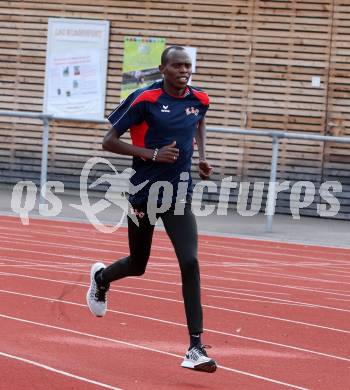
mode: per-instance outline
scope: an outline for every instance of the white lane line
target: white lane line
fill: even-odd
[[[204,278],[216,280],[220,280],[231,282],[248,283],[262,285],[266,285],[274,287],[281,287],[285,289],[288,289],[304,291],[315,293],[327,294],[344,296],[348,296],[348,294],[340,294],[331,291],[343,291],[341,290],[335,290],[323,289],[313,288],[302,286],[293,286],[281,284],[270,283],[262,282],[258,282],[255,280],[251,280],[231,278],[226,278],[222,276],[215,276],[206,274],[201,272],[201,278],[204,279]],[[168,271],[166,272],[162,271],[162,272],[152,271],[148,273],[159,275],[166,275],[173,276],[177,273]],[[142,277],[142,280],[147,280],[152,282],[165,283],[169,283],[171,282],[159,281]]]
[[[77,250],[89,252],[106,253],[110,254],[112,252],[120,253],[124,253],[127,251],[119,252],[118,252],[111,248],[107,249],[103,249],[83,246],[67,244],[60,244],[56,243],[37,240],[34,241],[30,243],[33,246],[37,247],[66,249],[69,250]],[[18,240],[20,239],[12,240],[6,240],[2,239],[0,242],[14,245],[19,243],[24,245],[28,245],[28,240]],[[0,249],[7,249],[6,247],[0,246]]]
[[[86,256],[78,256],[70,254],[61,254],[56,252],[52,253],[53,252],[47,252],[22,249],[14,248],[13,246],[9,247],[5,247],[1,246],[0,249],[5,249],[16,253],[19,252],[29,253],[37,255],[42,255],[54,257],[59,257],[71,259],[77,259],[83,261],[89,261],[93,262],[97,261],[97,259],[92,257]],[[123,252],[121,253],[125,255],[128,252]]]
[[[240,288],[229,287],[225,287],[225,290],[227,290],[234,293],[238,292],[261,293],[266,294],[281,295],[290,296],[290,294],[289,293],[285,293],[270,291],[265,291],[248,289]],[[217,286],[216,286],[212,286],[210,287],[217,288]],[[219,288],[223,288],[224,287],[218,286]],[[272,299],[274,299],[274,297],[269,297]]]
[[[262,295],[260,295],[235,291],[230,288],[215,286],[209,287],[202,284],[202,290],[209,291],[219,292],[233,295],[240,295],[250,297],[270,300],[270,303],[279,303],[294,306],[322,309],[337,311],[343,312],[350,313],[350,310],[342,308],[334,307],[311,303],[279,298]],[[181,283],[165,281],[154,279],[142,278],[142,280],[163,284],[177,286],[181,287]],[[68,273],[73,273],[67,267],[64,271],[64,267],[60,267],[59,270],[53,270],[57,272]],[[82,271],[77,274],[81,275],[82,273],[89,274],[89,272]],[[151,273],[159,274],[163,275],[165,273],[153,272],[148,272]],[[178,273],[174,273],[174,275],[178,275]],[[134,277],[133,279],[138,279]],[[46,271],[45,269],[42,271]]]
[[[288,243],[287,247],[278,241],[270,241],[238,237],[231,237],[231,239],[224,241],[231,241],[233,245],[234,249],[246,251],[247,245],[249,246],[249,250],[269,254],[284,254],[287,250],[291,256],[292,255],[299,257],[301,253],[303,255],[319,253],[323,254],[325,252],[332,252],[336,251],[338,255],[346,255],[345,251],[348,250],[348,247],[317,246],[312,244],[306,245],[303,243]],[[208,242],[200,243],[211,248],[218,249],[232,249],[222,243],[212,243]],[[276,244],[275,246],[267,245],[267,243]],[[212,241],[213,237],[209,236],[209,240]],[[202,240],[205,237],[201,236]],[[256,241],[255,243],[250,241]]]
[[[174,295],[172,294],[177,294],[177,291],[171,290],[156,289],[150,288],[137,287],[131,286],[123,286],[123,289],[135,290],[146,291],[153,291],[163,293],[168,293]]]
[[[88,274],[90,272],[78,271],[74,268],[79,267],[88,267],[90,264],[72,263],[38,263],[36,264],[31,262],[27,259],[22,261],[16,260],[4,259],[5,261],[19,263],[15,265],[9,264],[0,264],[0,266],[5,266],[14,267],[25,268],[37,271],[39,270],[44,272],[48,272],[48,268],[50,268],[50,273],[53,269],[57,273],[64,273],[80,275],[83,273]],[[245,295],[240,293],[240,291],[262,293],[278,295],[291,295],[286,293],[281,293],[270,291],[264,291],[244,289],[237,288],[237,289],[226,287],[225,290],[217,290],[221,287],[212,286],[216,288],[208,288],[208,289],[216,291],[224,292],[232,294],[236,294]],[[123,286],[123,288],[139,290],[164,292],[171,293],[175,291],[152,289],[148,288],[144,288],[129,286]],[[310,304],[296,304],[299,306],[306,306]],[[269,299],[276,299],[273,297],[263,297]],[[168,284],[168,282],[159,281],[159,283],[164,283]],[[151,267],[150,268],[158,267],[158,264]],[[202,286],[203,290],[207,287]],[[71,266],[72,268],[66,267]],[[174,265],[177,267],[179,265]]]
[[[285,289],[289,289],[301,291],[305,291],[317,293],[324,293],[321,289],[313,288],[302,286],[298,286],[284,285],[272,283],[254,281],[252,280],[233,278],[227,278],[215,276],[210,275],[201,273],[201,277],[205,277],[209,279],[222,280],[237,282],[255,284],[260,285],[278,287]],[[331,289],[327,291],[328,294],[337,295],[341,295],[343,294],[333,293]]]
[[[345,274],[341,274],[344,272],[337,274],[327,273],[323,273],[320,275],[327,276],[335,276],[345,278],[350,278],[350,275],[343,273]]]
[[[259,270],[255,268],[251,270],[245,268],[243,269],[241,268],[231,269],[230,270],[226,269],[224,271],[225,274],[238,274],[247,275],[251,277],[259,277],[259,278],[272,275],[271,278],[277,278],[281,279],[281,276],[286,278],[320,282],[327,282],[336,284],[343,283],[336,280],[322,279],[312,278],[297,276],[289,275],[285,273],[272,273],[268,270],[264,271]],[[203,273],[203,275],[216,279],[224,280],[229,281],[236,280],[238,279],[233,279],[230,275],[224,276],[214,276],[207,274]],[[157,273],[160,274],[169,275],[176,272],[171,269],[166,269],[166,270]],[[156,268],[158,264],[154,263],[149,265],[151,267]],[[301,288],[305,286],[288,286],[288,287]],[[276,284],[270,283],[271,285],[276,286],[281,286]],[[223,267],[220,263],[218,266]],[[344,282],[345,285],[350,283]],[[242,280],[241,278],[237,280]],[[311,287],[304,287],[309,288]]]
[[[282,256],[282,259],[270,260],[259,258],[240,256],[238,252],[246,253],[246,249],[242,248],[237,248],[233,246],[235,250],[235,259],[239,258],[246,261],[257,261],[269,264],[280,264],[281,261],[287,257],[291,257],[295,258],[319,260],[319,257],[305,256],[299,256],[285,252],[281,253],[272,252],[268,250],[258,250],[250,249],[250,253],[267,255]],[[68,244],[55,243],[39,240],[34,237],[32,240],[34,245],[47,247],[48,246],[52,247],[52,246],[60,248],[71,248],[95,252],[105,252],[109,253],[112,251],[117,253],[119,252],[110,248],[104,249],[99,248]],[[199,253],[200,256],[207,256],[223,258],[231,258],[232,256],[228,254],[224,254],[216,252],[201,251],[200,248]],[[170,252],[174,252],[172,247],[157,246],[156,242],[157,240],[169,242],[169,240],[157,238],[152,246],[156,249]],[[12,243],[14,241],[21,243],[27,243],[28,241],[21,238],[12,239],[12,237],[8,240],[2,239],[2,242],[8,242]],[[126,244],[115,242],[113,246],[122,246],[123,249]],[[327,260],[334,264],[339,262],[343,263],[343,260],[333,260]],[[111,245],[111,241],[103,240],[107,244]],[[94,240],[99,241],[91,236],[90,243]],[[232,251],[232,247],[228,247],[226,248]],[[220,249],[224,249],[224,247],[220,245]],[[102,244],[102,241],[98,243]]]
[[[259,292],[267,294],[290,295],[286,293],[268,292],[256,290],[242,289],[236,289],[228,287],[223,288],[219,286],[205,287],[207,286],[202,285],[202,290],[205,290],[230,294],[240,295],[258,298],[257,300],[249,299],[237,298],[211,295],[212,297],[223,298],[234,300],[245,300],[253,302],[264,302],[274,304],[283,304],[289,306],[296,306],[303,307],[318,308],[344,312],[350,312],[350,309],[347,309],[322,305],[306,302],[302,302],[277,298],[268,296],[264,296],[253,294],[248,294],[239,291],[244,291]],[[76,265],[74,264],[75,268],[61,267],[62,266],[35,264],[29,263],[27,264],[14,265],[4,264],[0,264],[0,266],[9,267],[17,267],[22,269],[26,268],[31,270],[47,272],[50,270],[50,272],[70,274],[71,275],[76,275],[89,274],[89,272],[84,270],[78,271],[76,269]],[[123,286],[123,288],[130,289],[148,291],[156,291],[164,293],[174,293],[174,291],[145,288],[141,288],[132,286]],[[163,281],[151,279],[142,278],[142,280],[164,284],[181,286],[181,283]],[[152,272],[148,272],[162,275],[165,273]],[[78,264],[79,268],[85,265]],[[33,266],[37,266],[34,269]],[[129,279],[135,279],[134,277]]]
[[[240,301],[253,302],[257,302],[271,304],[280,305],[295,306],[303,308],[306,307],[310,307],[310,306],[302,304],[294,304],[282,302],[275,302],[275,301],[259,299],[245,298],[232,297],[216,295],[207,295],[207,297],[211,297],[215,298]]]
[[[139,344],[131,343],[120,340],[104,337],[89,333],[82,332],[67,328],[60,327],[38,322],[28,320],[21,318],[9,316],[0,313],[0,317],[7,319],[24,323],[43,327],[47,328],[75,334],[82,336],[93,338],[100,340],[107,341],[131,347],[165,355],[178,358],[183,358],[183,356],[168,352],[157,349],[144,346]],[[294,385],[289,383],[276,380],[268,377],[262,376],[249,372],[243,371],[220,365],[218,367],[226,371],[233,372],[265,381],[277,384],[296,389],[303,390],[309,390],[309,389]]]
[[[202,304],[202,306],[206,308],[211,309],[250,316],[272,320],[283,322],[291,323],[304,326],[331,331],[348,334],[350,334],[350,331],[342,329],[324,326],[316,324],[293,320],[288,319],[279,317],[265,315],[249,312],[232,309],[210,305]],[[12,277],[20,277],[38,280],[49,281],[55,283],[59,283],[88,288],[89,284],[76,281],[76,282],[61,280],[55,280],[47,278],[36,277],[25,275],[9,273],[0,272],[0,276],[1,275]],[[110,288],[109,292],[110,291],[118,292],[123,294],[127,294],[137,296],[158,300],[183,304],[183,301],[170,298],[159,297],[159,296],[143,294],[114,288]]]
[[[78,234],[70,234],[69,230],[65,232],[72,240],[79,241],[84,240],[86,241],[107,244],[111,245],[111,241],[107,239],[103,238],[103,236],[97,236],[91,233],[93,232],[86,232]],[[56,237],[62,240],[62,232],[58,233],[53,232],[49,232],[45,230],[36,230],[32,229],[29,234],[31,235],[27,238],[30,238],[34,240],[38,236],[42,237],[47,236],[52,237]],[[0,232],[2,228],[6,233],[0,233],[2,235],[6,238],[7,237],[12,239],[18,237],[23,239],[23,234],[18,234],[18,229],[12,228],[7,228],[9,227],[4,228],[0,226]],[[125,229],[125,232],[115,232],[112,237],[124,237],[127,241],[127,233]]]
[[[0,237],[7,239],[13,239],[13,240],[18,238],[22,239],[24,238],[28,240],[30,240],[33,238],[33,234],[31,233],[26,233],[28,234],[22,233],[24,234],[17,233],[15,233],[19,231],[15,229],[6,229],[5,233],[0,231]],[[11,230],[13,231],[15,232],[11,232]]]
[[[2,240],[2,242],[6,242],[12,245],[12,246],[0,246],[0,250],[8,250],[14,252],[19,252],[39,254],[43,254],[47,256],[54,256],[73,258],[77,259],[86,260],[97,261],[97,257],[93,258],[88,256],[79,256],[67,255],[55,253],[50,253],[36,250],[32,250],[17,248],[13,246],[13,240],[7,240],[9,241]],[[54,247],[62,249],[72,249],[91,252],[95,251],[98,256],[98,252],[102,252],[106,254],[117,254],[121,256],[125,256],[130,253],[126,250],[121,251],[113,249],[91,249],[91,247],[88,251],[86,247],[78,246],[71,246],[71,248],[67,246],[57,245],[50,243],[44,244],[34,244],[38,246],[45,248],[50,247],[48,248]],[[252,259],[248,258],[242,258],[235,256],[236,261],[238,259],[246,261],[259,261],[264,263],[273,264],[280,264],[281,261],[274,261],[276,262],[267,261],[256,258]],[[169,249],[169,251],[172,255],[172,257],[168,257],[163,255],[161,256],[152,254],[152,258],[157,259],[173,261],[175,258],[172,250]],[[222,257],[225,259],[232,259],[232,257],[217,255],[213,254],[213,255]],[[201,257],[208,254],[204,252],[204,253],[198,252]],[[126,245],[119,245],[124,249]],[[153,248],[156,249],[156,245],[152,245]]]
[[[20,249],[16,248],[13,246],[6,247],[4,246],[0,246],[0,250],[5,249],[14,252],[14,253],[19,252],[29,253],[37,255],[39,254],[47,256],[56,257],[60,257],[72,259],[76,259],[87,262],[85,261],[95,262],[101,259],[99,257],[79,256],[74,255],[70,254],[62,254],[55,252],[54,253],[50,252],[46,252],[35,250]],[[127,251],[123,251],[109,250],[108,253],[113,255],[118,254],[122,256],[126,256],[130,253]],[[164,256],[160,256],[152,255],[152,258],[157,259],[165,260],[168,259],[174,262],[175,258],[168,258]],[[47,247],[51,245],[49,244],[48,243]]]
[[[261,295],[245,293],[233,290],[230,288],[223,288],[219,286],[215,286],[209,287],[202,285],[202,290],[210,291],[246,296],[250,297],[270,300],[269,304],[270,303],[279,303],[294,306],[323,309],[344,312],[350,312],[350,310],[346,309],[322,305],[307,302],[303,302],[272,297]],[[65,267],[50,267],[50,272],[54,271],[57,273],[61,273],[76,274],[80,275],[84,274],[88,275],[90,272],[81,270],[83,271],[78,272],[69,268]],[[145,278],[142,278],[142,280],[147,281],[163,284],[169,285],[173,285],[181,287],[181,283],[164,281]],[[32,269],[36,271],[40,270],[46,272],[49,270],[40,268],[40,264],[37,268],[32,268],[29,266],[23,266],[27,269]],[[161,272],[163,273],[155,272],[148,272],[161,275],[165,275],[168,273]],[[168,274],[171,275],[178,275],[178,273]],[[132,288],[131,286],[126,288]]]
[[[0,356],[2,356],[7,358],[16,360],[29,364],[39,367],[43,369],[69,377],[75,379],[85,382],[93,384],[98,386],[101,387],[113,390],[121,390],[121,389],[101,382],[90,379],[80,376],[64,371],[52,367],[41,363],[14,355],[3,352],[0,351]],[[12,381],[14,380],[13,378]]]
[[[284,349],[290,349],[305,353],[311,354],[324,357],[338,360],[343,361],[350,362],[350,359],[334,355],[316,351],[294,346],[251,337],[239,335],[235,334],[211,329],[207,328],[203,328],[205,332],[227,336],[274,346],[281,347]],[[77,302],[70,301],[54,298],[33,295],[31,294],[22,293],[6,290],[0,290],[0,293],[15,295],[36,299],[52,302],[56,302],[79,307],[87,308],[87,304],[81,304]],[[186,328],[188,326],[185,324],[179,323],[167,320],[163,320],[158,318],[146,316],[141,315],[128,312],[119,311],[111,309],[108,309],[108,312],[121,315],[154,321],[165,324],[178,326]]]
[[[66,262],[54,261],[36,260],[25,258],[21,258],[21,260],[16,260],[5,257],[0,256],[0,260],[4,261],[30,265],[41,266],[45,267],[48,266],[54,267],[60,270],[66,269],[74,273],[74,267],[90,267],[90,263],[85,262],[83,263],[78,263]],[[251,289],[232,288],[226,287],[226,289],[234,291],[241,291],[262,293],[278,295],[291,295],[288,293],[276,292],[272,291],[250,290]],[[149,264],[147,269],[156,269],[162,266],[169,268],[174,268],[178,269],[178,264],[162,264],[159,263],[155,264]],[[72,269],[63,266],[69,266],[73,267]],[[201,268],[203,265],[201,262]],[[35,261],[37,263],[32,263]],[[174,276],[176,273],[174,271]]]
[[[54,230],[58,229],[69,230],[73,232],[77,231],[78,232],[85,233],[89,232],[93,233],[97,233],[93,227],[87,223],[82,223],[81,221],[75,222],[70,220],[67,224],[61,220],[53,219],[49,221],[54,223],[53,225],[47,224],[43,226],[43,222],[48,221],[47,219],[36,218],[33,216],[30,218],[31,222],[31,228],[39,227],[39,229],[45,228],[48,229],[52,228]],[[11,216],[6,216],[6,219],[1,218],[0,223],[4,223],[7,225],[3,227],[5,231],[9,223],[11,223],[15,225],[14,229],[19,232],[19,228],[25,231],[27,227],[23,226],[20,221],[19,218]]]
[[[272,248],[276,251],[272,251],[261,243],[265,244],[267,240],[256,240],[256,244],[249,243],[252,251],[258,253],[281,255],[300,257],[300,253],[303,252],[303,257],[308,257],[308,252],[314,253],[319,252],[323,253],[326,247],[321,247],[313,245],[306,246],[305,244],[295,243],[293,244],[294,248],[289,246],[288,249],[289,253],[286,254],[286,248],[280,245],[282,242],[275,241],[276,246]],[[231,245],[225,245],[221,242],[217,243],[209,243],[207,234],[200,234],[201,244],[200,242],[201,247],[213,248],[214,249],[218,248],[231,251],[234,249],[238,251],[247,251],[243,245],[245,245],[246,239],[239,237],[232,237],[229,240]],[[110,241],[102,238],[103,236],[92,234],[96,232],[92,229],[86,229],[91,227],[87,224],[85,229],[76,229],[81,235],[85,231],[84,235],[76,236],[71,237],[74,239],[77,238],[87,240],[85,232],[89,232],[91,240],[100,241],[106,243],[110,243]],[[32,234],[53,235],[61,238],[62,234],[53,233],[46,230],[39,230],[43,227],[39,224],[34,224],[34,228],[40,228],[34,230]],[[170,243],[168,237],[155,237],[155,241]],[[122,232],[120,230],[113,234],[127,238],[126,230]],[[68,226],[67,227],[63,226],[52,227],[53,229],[62,228],[65,230],[75,230]],[[6,225],[6,233],[9,229],[17,233],[19,228],[10,228]],[[345,256],[344,249],[340,248],[341,252],[338,254]],[[337,247],[328,247],[331,249],[340,249]],[[167,246],[162,249],[168,250]],[[212,241],[213,237],[208,236]],[[320,260],[317,256],[316,260]],[[212,253],[217,253],[217,250]]]
[[[209,275],[202,273],[201,276],[210,279],[215,279],[231,281],[245,282],[272,286],[292,289],[304,291],[308,291],[320,293],[325,293],[320,289],[311,289],[306,287],[292,286],[279,285],[270,283],[266,283],[254,281],[250,281],[242,279],[238,279],[222,277],[217,277]],[[20,251],[33,253],[38,254],[42,254],[50,256],[54,255],[55,256],[72,258],[87,262],[88,261],[92,262],[97,260],[95,258],[83,257],[71,255],[64,255],[55,253],[55,254],[44,252],[40,252],[25,250],[20,250]],[[347,295],[345,294],[338,294],[328,290],[327,293],[335,295]],[[164,272],[160,274],[167,275]],[[14,250],[13,248],[9,248],[7,249]],[[152,256],[155,257],[157,256]],[[152,272],[155,273],[157,272]]]
[[[99,244],[99,248],[94,247],[85,245],[71,244],[66,244],[58,242],[50,242],[32,238],[30,241],[31,245],[39,247],[53,247],[63,249],[70,249],[83,251],[103,253],[126,253],[124,251],[127,246],[127,241],[124,243],[105,241],[106,245],[108,244],[108,247],[105,249],[100,248],[102,244],[100,240],[94,240]],[[28,244],[28,240],[20,238],[7,237],[9,238],[7,239],[2,238],[1,243],[14,243],[22,245]],[[152,249],[163,250],[167,252],[174,253],[173,247],[164,247],[153,244]],[[116,250],[116,247],[121,247],[123,251],[121,252]],[[88,239],[90,245],[93,239]],[[0,250],[1,248],[7,249],[8,248],[0,246]],[[159,258],[165,258],[163,256]]]
[[[214,263],[206,261],[201,261],[200,263],[201,267],[216,268],[224,268],[224,271],[225,272],[229,272],[225,268],[241,268],[246,269],[255,268],[250,271],[253,271],[257,268],[261,269],[262,268],[270,270],[274,269],[281,272],[281,266],[285,264],[280,264],[280,269],[268,265],[240,263],[236,262],[235,263],[219,262]],[[31,259],[21,257],[21,261],[33,262],[34,261],[39,262],[44,264],[48,263],[54,265],[72,265],[81,266],[82,264],[78,263],[66,262],[62,262],[56,259],[51,261],[47,260]],[[162,267],[178,269],[178,264],[172,259],[163,257],[158,259],[164,260],[168,259],[168,263],[163,263],[159,262],[155,263],[150,263],[147,268],[157,268]],[[0,260],[3,260],[15,262],[21,262],[13,258],[11,259],[7,256],[0,256]],[[82,261],[83,260],[89,259],[86,257],[81,257]],[[85,261],[85,265],[89,264]],[[293,266],[297,266],[294,263]]]
[[[326,298],[324,299],[330,300],[341,301],[346,302],[350,302],[350,299],[346,299],[332,298]]]
[[[40,263],[34,264],[36,263],[30,263],[22,262],[18,261],[19,264],[12,264],[6,263],[0,264],[6,268],[7,267],[20,268],[25,268],[29,270],[37,271],[50,272],[52,271],[57,272],[62,272],[67,273],[71,272],[73,274],[79,274],[86,273],[87,269],[89,268],[84,265],[84,269],[85,267],[86,269],[85,273],[81,265],[79,266],[63,267],[55,265],[45,264]],[[79,273],[78,267],[83,271]]]
[[[55,243],[57,244],[49,243],[44,241],[36,240],[38,246],[47,247],[48,245],[57,247],[62,248],[69,248],[80,249],[85,251],[87,250],[103,252],[107,253],[111,253],[111,252],[120,254],[125,255],[125,252],[117,251],[114,249],[104,249],[88,248],[84,246],[64,244]],[[275,264],[281,265],[281,260],[277,261],[264,260],[260,258],[242,258],[238,257],[237,253],[235,253],[235,258],[239,258],[248,261],[259,261],[264,263]],[[154,248],[168,251],[173,252],[173,249],[166,247],[166,248],[153,245]],[[215,253],[213,253],[212,256],[217,256],[226,258],[228,256]],[[152,256],[155,258],[162,259],[164,260],[166,258],[163,256]],[[202,256],[204,255],[206,256],[211,255],[206,252],[199,252]],[[26,240],[16,240],[18,241],[27,242]],[[7,247],[3,247],[3,249],[11,249]],[[123,248],[125,245],[118,244]],[[19,251],[23,251],[23,249],[18,249]],[[166,259],[172,260],[170,257]],[[6,242],[13,242],[13,240]],[[111,243],[107,241],[109,244]],[[88,259],[88,257],[85,258]]]
[[[15,263],[20,263],[31,264],[35,263],[35,265],[46,266],[46,265],[51,266],[61,267],[62,266],[83,267],[90,267],[91,264],[86,262],[82,263],[66,262],[54,261],[34,259],[22,258],[19,260],[6,257],[0,256],[0,260]]]
[[[240,274],[252,276],[265,276],[273,278],[299,280],[315,282],[329,283],[336,284],[350,284],[350,283],[345,282],[337,280],[322,279],[313,277],[300,276],[283,273],[264,271],[255,269],[253,270],[227,270],[226,273],[235,274]],[[337,276],[342,276],[340,275],[334,275]]]
[[[350,275],[350,272],[346,272],[349,270],[350,265],[350,263],[348,267],[330,267],[332,268],[324,267],[323,270],[325,272],[334,272],[336,276]]]
[[[317,251],[322,253],[326,250],[331,249],[342,255],[344,251],[350,249],[346,246],[342,247],[341,246],[329,245],[312,244],[304,242],[288,242],[246,237],[239,235],[226,235],[224,234],[218,237],[226,240],[243,245],[247,244],[251,247],[264,247],[268,244],[273,244],[275,249],[284,252],[289,249],[297,251],[309,251],[313,252]],[[88,234],[92,237],[103,237],[103,234],[98,233],[90,224],[85,221],[77,220],[72,220],[66,221],[54,219],[49,220],[33,216],[31,218],[31,225],[32,231],[46,233],[48,229],[53,230],[61,229],[65,232],[84,235]],[[204,232],[199,234],[199,238],[203,241],[200,245],[210,245],[232,250],[232,246],[225,246],[222,241],[216,240],[217,236],[213,236],[210,232]],[[6,226],[0,226],[0,229],[6,230],[11,229],[17,231],[22,231],[26,228],[20,230],[21,226],[19,219],[11,215],[6,215],[0,222],[6,224]],[[114,233],[116,235],[121,235],[126,238],[126,224],[122,229]],[[164,234],[165,237],[156,237],[160,240],[170,242],[162,229],[157,231]],[[54,224],[43,225],[44,221],[54,222]],[[15,225],[15,227],[8,227],[9,224]],[[37,230],[45,228],[45,231]],[[208,242],[210,239],[211,243]]]

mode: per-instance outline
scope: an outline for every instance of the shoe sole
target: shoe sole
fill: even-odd
[[[200,364],[195,366],[194,369],[194,370],[199,371],[210,373],[214,373],[216,371],[217,367],[215,361],[211,361],[209,362]]]
[[[210,360],[210,361],[196,365],[195,366],[191,364],[182,363],[181,366],[184,368],[191,369],[197,371],[205,372],[210,373],[214,373],[217,369],[217,365],[215,361],[214,360]]]

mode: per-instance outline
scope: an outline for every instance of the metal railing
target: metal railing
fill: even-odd
[[[262,136],[272,138],[272,154],[271,161],[270,178],[267,197],[265,215],[266,213],[266,231],[272,232],[273,217],[275,210],[275,198],[277,171],[279,152],[279,139],[293,139],[317,141],[325,142],[346,143],[350,144],[350,137],[325,136],[306,133],[287,132],[271,130],[253,130],[230,127],[219,127],[207,126],[207,131],[236,134]],[[88,120],[84,118],[73,118],[59,117],[42,113],[33,112],[0,110],[0,116],[24,118],[32,118],[41,119],[43,123],[42,150],[41,167],[40,184],[43,191],[45,191],[45,184],[47,180],[48,147],[49,135],[49,131],[50,121],[55,120],[60,120],[84,122],[104,124],[109,124],[108,119],[98,120]]]

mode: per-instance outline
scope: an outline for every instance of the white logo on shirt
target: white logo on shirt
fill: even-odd
[[[198,116],[199,112],[199,109],[195,109],[194,107],[190,107],[189,109],[189,107],[185,109],[186,114],[189,115],[194,114],[192,115]]]
[[[170,106],[167,106],[163,105],[163,107],[162,105],[163,109],[161,109],[161,113],[162,112],[170,113],[170,110],[167,108]]]

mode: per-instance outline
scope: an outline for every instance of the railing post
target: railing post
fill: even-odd
[[[278,163],[279,145],[279,139],[276,135],[272,135],[272,156],[271,165],[270,178],[267,197],[266,206],[266,211],[265,213],[267,217],[266,220],[266,228],[267,232],[271,232],[272,230],[273,217],[275,213],[275,195],[276,189],[277,167]]]
[[[46,189],[47,176],[48,154],[49,132],[49,125],[50,117],[46,115],[42,115],[43,124],[42,147],[41,167],[40,186],[41,190],[40,194],[40,199],[39,203],[44,205],[45,201]]]

